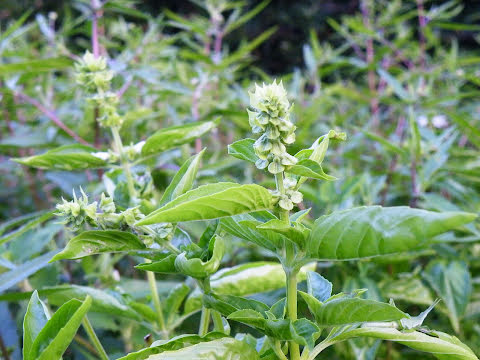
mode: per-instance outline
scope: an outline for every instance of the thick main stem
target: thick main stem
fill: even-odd
[[[208,309],[204,307],[202,307],[201,320],[200,319],[199,335],[202,336],[203,336],[207,334],[210,320],[210,309]]]
[[[104,349],[93,328],[90,322],[87,317],[85,315],[82,321],[82,324],[90,340],[95,348],[98,355],[101,360],[109,360],[108,356]]]
[[[297,272],[294,270],[286,271],[287,285],[287,311],[288,317],[292,322],[297,320]],[[290,344],[290,360],[300,360],[300,353],[299,346],[296,342],[292,341]]]

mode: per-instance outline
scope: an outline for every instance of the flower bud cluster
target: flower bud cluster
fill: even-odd
[[[85,91],[91,94],[90,101],[100,110],[100,116],[98,120],[101,125],[105,127],[117,127],[121,126],[123,120],[117,110],[119,99],[117,94],[110,91],[111,83],[114,73],[107,68],[107,63],[105,57],[95,57],[91,52],[87,51],[80,61],[76,63],[75,67],[76,73],[76,82],[80,85],[84,87]]]
[[[82,196],[78,199],[74,190],[73,193],[73,201],[66,201],[62,196],[62,204],[57,204],[56,208],[58,211],[55,215],[65,217],[62,223],[76,230],[84,224],[95,226],[97,222],[97,201],[89,204],[88,200],[88,196],[84,193],[83,189],[80,189]]]
[[[115,204],[112,198],[102,193],[100,202],[95,201],[90,204],[87,196],[81,188],[82,196],[78,199],[74,191],[72,201],[67,201],[63,199],[62,203],[56,206],[58,211],[56,215],[65,218],[62,222],[73,230],[77,230],[83,225],[87,225],[98,228],[107,229],[123,229],[130,228],[135,231],[134,225],[137,221],[143,218],[144,216],[138,207],[128,208],[125,210],[117,213]]]
[[[281,194],[277,191],[273,191],[273,195],[278,198],[278,206],[285,210],[292,210],[295,204],[297,204],[303,201],[303,194],[295,189],[298,180],[289,177],[285,177],[284,181],[284,185],[285,193]]]
[[[270,173],[275,174],[284,171],[286,166],[294,165],[298,160],[286,152],[286,145],[293,143],[295,140],[295,134],[294,132],[296,128],[290,120],[291,107],[287,98],[287,94],[281,81],[278,85],[275,80],[272,84],[260,87],[256,85],[255,92],[250,92],[250,107],[247,111],[249,116],[249,122],[252,128],[253,133],[261,134],[254,144],[255,152],[259,158],[256,163],[257,168],[262,169],[267,168]]]

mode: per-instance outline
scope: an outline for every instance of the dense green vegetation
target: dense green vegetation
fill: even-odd
[[[459,2],[395,1],[360,1],[356,10],[311,29],[303,28],[309,39],[295,46],[302,61],[283,59],[294,50],[264,45],[281,31],[268,11],[276,2],[235,2],[223,0],[195,0],[180,12],[164,9],[158,17],[129,1],[91,1],[68,2],[59,13],[28,12],[3,22],[0,37],[1,164],[0,248],[0,359],[252,359],[273,360],[356,359],[476,359],[480,351],[480,230],[477,215],[480,210],[480,123],[478,113],[478,52],[473,45],[480,27],[471,23],[477,17]],[[273,25],[247,38],[248,26],[266,14]],[[320,27],[332,33],[327,39],[318,37]],[[310,9],[300,1],[298,8]]]

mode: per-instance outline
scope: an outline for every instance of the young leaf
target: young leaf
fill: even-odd
[[[274,219],[256,226],[259,232],[264,233],[264,235],[268,236],[267,232],[273,232],[281,234],[285,236],[289,240],[299,245],[300,249],[304,249],[306,241],[310,234],[310,229],[307,228],[302,224],[295,222],[291,224],[286,223],[278,219]]]
[[[138,269],[146,271],[150,271],[160,273],[173,273],[177,272],[175,265],[175,261],[177,256],[174,254],[163,254],[163,259],[157,261],[139,264],[140,265],[134,266]]]
[[[248,138],[247,139],[243,139],[235,142],[229,145],[228,146],[228,154],[233,156],[239,159],[254,163],[259,159],[254,150],[253,145],[256,140]]]
[[[185,252],[178,255],[175,260],[175,268],[181,273],[188,276],[200,279],[206,278],[218,270],[225,251],[225,246],[223,238],[219,236],[215,236],[210,243],[210,247],[213,247],[213,253],[207,261],[203,261],[199,258],[187,258],[187,253]]]
[[[198,122],[167,128],[160,130],[148,138],[142,148],[142,155],[145,156],[152,155],[182,145],[202,136],[202,135],[216,127],[218,123],[218,119],[214,121]]]
[[[332,290],[332,283],[319,274],[313,271],[307,271],[307,280],[308,294],[309,294],[317,299],[322,302],[326,301],[331,296]]]
[[[88,295],[83,302],[74,299],[69,301],[59,308],[38,334],[31,347],[30,356],[27,360],[46,360],[59,359],[66,350],[76,333],[81,323],[83,318],[90,308],[92,300]]]
[[[108,163],[103,159],[94,155],[97,150],[83,145],[66,145],[46,152],[42,154],[29,157],[12,159],[15,161],[24,165],[37,168],[44,169],[66,170],[68,171],[101,168],[105,166]]]
[[[448,310],[448,315],[456,332],[460,330],[459,318],[464,314],[472,291],[472,287],[470,273],[466,264],[460,261],[453,261],[449,263],[442,261],[438,261],[430,263],[423,275],[423,276],[441,299],[443,300]]]
[[[146,248],[142,241],[135,235],[131,233],[114,230],[109,230],[101,231],[95,230],[93,231],[86,231],[75,237],[69,241],[65,249],[52,258],[51,262],[64,259],[76,259],[92,255],[103,253],[128,252],[138,250],[145,250]]]
[[[24,224],[16,229],[0,237],[0,245],[12,240],[28,231],[29,230],[46,221],[54,215],[54,211],[47,211],[49,212],[34,213],[39,215],[41,215],[33,219],[28,221]],[[12,227],[18,224],[16,221],[12,223],[10,222],[5,223],[0,230],[0,235],[4,234],[2,230],[7,230]],[[13,219],[20,221],[24,218],[22,216],[21,219]]]
[[[409,318],[405,318],[400,320],[401,327],[406,330],[409,330],[417,328],[421,326],[428,315],[438,303],[441,299],[438,299],[424,311],[419,314],[419,315],[414,317],[412,316]]]
[[[313,179],[333,181],[338,179],[325,173],[322,168],[320,164],[313,160],[307,159],[303,159],[305,160],[301,160],[296,164],[287,168],[286,172],[296,175],[308,178],[315,178]]]
[[[470,222],[476,218],[475,214],[459,212],[449,212],[439,213],[406,207],[397,207],[385,208],[378,206],[367,206],[337,212],[321,217],[315,221],[307,247],[307,253],[312,258],[318,259],[343,260],[377,256],[412,250],[426,245],[435,236]]]
[[[50,316],[48,310],[42,301],[39,299],[37,291],[34,291],[28,304],[26,312],[23,323],[23,359],[30,359],[30,352],[34,341],[40,332],[47,322]]]
[[[173,200],[191,189],[195,180],[200,163],[203,155],[205,151],[205,149],[199,153],[193,156],[185,162],[175,175],[171,182],[168,186],[163,195],[160,201],[160,205],[163,205]]]
[[[146,225],[167,222],[189,221],[213,219],[261,210],[270,209],[273,205],[273,199],[271,193],[266,189],[256,184],[242,185],[231,183],[219,183],[201,186],[182,195],[153,212],[143,219],[138,222],[137,225]]]

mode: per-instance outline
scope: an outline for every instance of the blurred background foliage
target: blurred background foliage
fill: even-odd
[[[29,290],[44,289],[53,308],[82,291],[73,285],[91,286],[119,299],[149,302],[144,274],[133,270],[131,257],[104,256],[48,265],[52,251],[63,248],[70,235],[53,219],[31,220],[40,213],[52,209],[62,196],[68,198],[81,186],[95,199],[116,178],[113,172],[106,181],[102,171],[70,172],[32,169],[14,162],[10,158],[38,154],[61,145],[80,143],[94,145],[99,151],[106,149],[112,139],[97,126],[95,109],[86,102],[73,79],[73,62],[88,49],[92,49],[93,22],[98,21],[99,52],[108,57],[110,66],[115,70],[114,87],[121,96],[120,108],[126,120],[121,132],[126,144],[140,141],[163,127],[219,118],[219,127],[190,146],[172,150],[135,167],[140,180],[144,167],[153,167],[154,192],[161,193],[181,163],[190,155],[208,146],[198,184],[214,181],[269,182],[268,177],[227,155],[226,145],[244,137],[251,137],[246,110],[249,89],[257,82],[283,79],[294,106],[298,142],[288,150],[293,154],[333,128],[348,133],[347,142],[331,146],[324,170],[340,179],[334,183],[312,183],[305,187],[303,208],[313,207],[310,220],[330,211],[363,205],[407,205],[440,211],[458,210],[480,212],[480,133],[479,78],[480,2],[471,1],[374,0],[348,1],[135,1],[18,1],[4,0],[0,12],[0,74],[1,112],[0,133],[0,300],[1,338],[15,360],[19,355],[21,325]],[[337,291],[368,287],[367,297],[386,300],[391,298],[414,315],[439,298],[443,300],[426,321],[434,328],[455,333],[478,354],[480,350],[480,233],[478,222],[434,240],[431,248],[399,257],[388,257],[368,261],[319,264],[322,274],[334,283]],[[140,348],[148,328],[105,305],[92,321],[99,330],[109,353],[113,354]],[[418,359],[420,355],[395,345],[352,341],[330,349],[330,359]],[[266,258],[265,254],[251,245],[232,239],[242,250],[229,252],[223,267]],[[90,359],[80,333],[65,358]],[[163,297],[181,279],[173,278],[159,281]],[[283,289],[257,295],[269,303],[280,297]],[[180,330],[189,331],[191,325],[187,320]],[[198,227],[185,229],[198,236]],[[65,286],[60,297],[57,286]],[[116,200],[123,198],[119,187]]]

